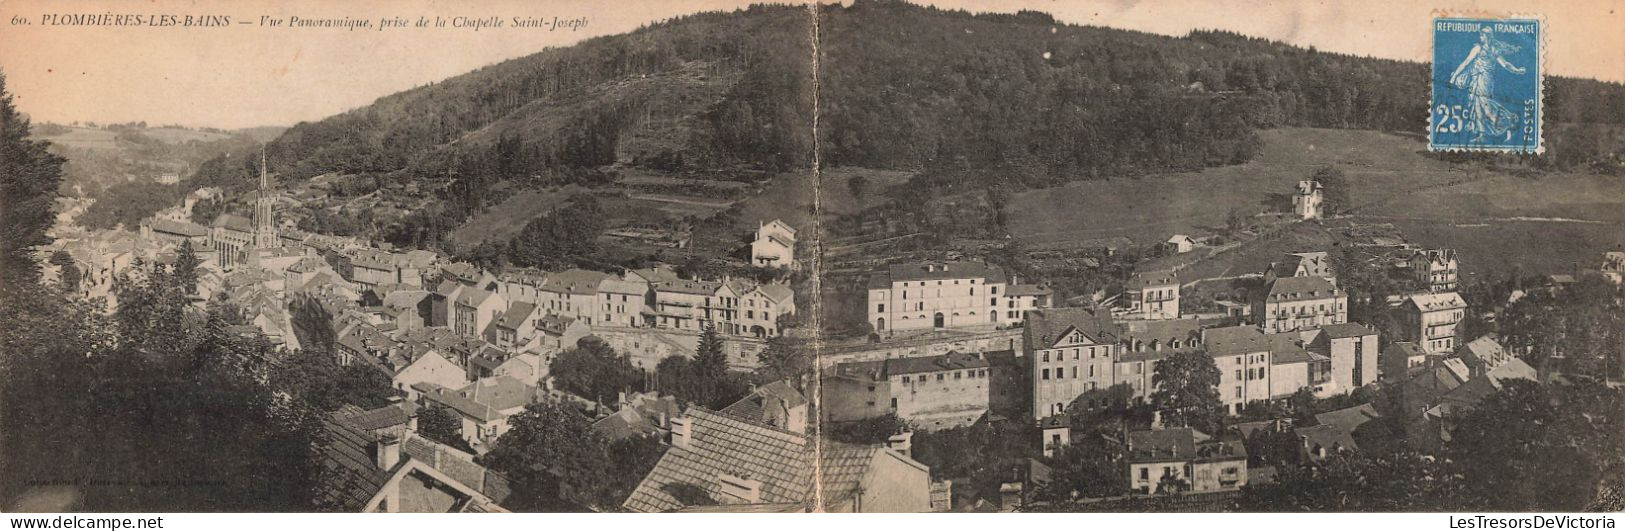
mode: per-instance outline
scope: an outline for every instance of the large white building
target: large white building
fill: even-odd
[[[868,321],[877,333],[888,334],[895,332],[953,328],[963,329],[989,328],[1020,323],[1031,310],[1048,307],[1050,303],[1049,290],[1023,284],[1019,289],[1009,281],[1001,267],[966,261],[905,264],[893,265],[871,276],[868,283]]]

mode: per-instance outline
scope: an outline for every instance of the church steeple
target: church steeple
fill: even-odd
[[[255,206],[254,217],[255,228],[254,237],[254,246],[258,248],[270,248],[276,246],[278,237],[274,221],[273,210],[275,199],[272,194],[269,183],[267,159],[263,143],[261,152],[260,177]]]

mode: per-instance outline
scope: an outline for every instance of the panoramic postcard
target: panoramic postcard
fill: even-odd
[[[1612,528],[1625,503],[1625,21],[1622,2],[1360,2],[855,0],[827,3],[356,0],[81,2],[4,1],[0,15],[0,512],[521,513],[1395,512],[1550,513],[1530,520],[1464,517],[1450,526]],[[11,518],[12,527],[61,528],[63,520]]]

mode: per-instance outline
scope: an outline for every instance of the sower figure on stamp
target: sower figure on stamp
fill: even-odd
[[[1488,26],[1479,33],[1479,41],[1455,70],[1450,79],[1451,84],[1468,92],[1469,113],[1468,126],[1476,132],[1473,142],[1484,143],[1487,134],[1504,135],[1510,140],[1517,116],[1494,99],[1493,69],[1498,65],[1514,74],[1524,74],[1526,70],[1507,61],[1503,55],[1516,53],[1520,47],[1497,40]]]

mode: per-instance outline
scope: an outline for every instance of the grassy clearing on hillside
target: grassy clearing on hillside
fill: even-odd
[[[1249,214],[1290,207],[1290,194],[1296,182],[1307,178],[1319,167],[1329,165],[1343,170],[1351,186],[1351,202],[1358,206],[1388,198],[1403,190],[1446,183],[1462,177],[1450,164],[1423,156],[1424,144],[1410,138],[1370,131],[1284,128],[1260,132],[1265,144],[1259,156],[1248,164],[1208,169],[1203,171],[1127,179],[1075,182],[1061,187],[1028,191],[1014,195],[1005,209],[1011,235],[1029,242],[1123,236],[1139,242],[1156,241],[1197,228],[1215,229],[1224,226],[1227,214],[1233,209]]]
[[[1459,252],[1462,280],[1482,279],[1485,275],[1504,276],[1516,267],[1525,274],[1573,274],[1576,264],[1583,268],[1594,268],[1599,265],[1603,252],[1625,248],[1625,224],[1616,223],[1604,224],[1511,221],[1484,223],[1458,224],[1424,221],[1399,221],[1394,224],[1415,244],[1431,248],[1453,248]]]
[[[525,190],[473,217],[452,232],[449,238],[459,246],[470,247],[487,240],[506,242],[518,233],[530,220],[553,210],[575,193],[584,189],[573,185],[545,190]]]

